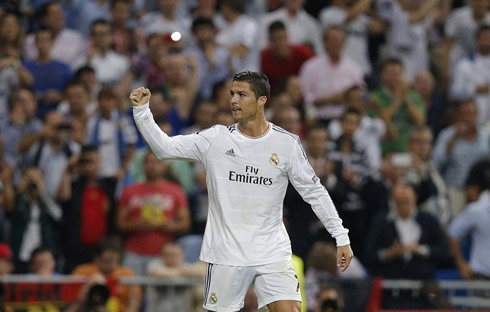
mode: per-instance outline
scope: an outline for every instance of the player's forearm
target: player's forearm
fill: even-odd
[[[150,147],[151,149],[159,159],[168,158],[172,158],[176,156],[169,154],[170,146],[169,142],[170,138],[166,133],[161,130],[154,120],[151,112],[149,108],[149,103],[145,105],[140,107],[134,107],[133,110],[134,119],[136,123],[138,129],[141,133],[143,137]]]
[[[344,246],[350,244],[350,241],[348,235],[348,229],[344,228],[342,224],[342,220],[339,216],[337,211],[329,195],[319,183],[315,188],[302,197],[311,205],[314,212],[327,230],[336,241],[338,246]]]

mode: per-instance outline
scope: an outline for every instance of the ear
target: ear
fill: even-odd
[[[264,107],[267,102],[268,98],[266,96],[262,96],[258,98],[257,102],[259,107]]]

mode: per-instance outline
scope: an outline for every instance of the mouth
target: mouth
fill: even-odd
[[[235,107],[231,109],[232,113],[235,113],[243,111],[239,108]]]

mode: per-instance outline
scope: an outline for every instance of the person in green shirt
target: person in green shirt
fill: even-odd
[[[194,192],[196,183],[194,178],[194,174],[190,162],[183,160],[162,160],[162,162],[170,166],[169,179],[179,184],[184,190],[187,196],[191,196]],[[144,158],[149,149],[147,145],[137,150],[134,154],[131,161],[129,173],[132,182],[141,182],[145,180],[145,175],[143,169],[143,164]],[[169,122],[164,119],[157,120],[157,124],[167,133],[171,133],[171,126]]]
[[[399,59],[391,58],[383,62],[382,73],[383,86],[379,89],[375,90],[372,95],[380,104],[382,109],[386,116],[392,122],[386,123],[387,131],[385,137],[382,143],[382,149],[383,155],[393,152],[406,152],[411,127],[424,125],[426,118],[426,110],[421,96],[415,91],[410,89],[408,84],[404,79],[404,68],[402,63]],[[375,110],[368,113],[372,117],[376,116]]]

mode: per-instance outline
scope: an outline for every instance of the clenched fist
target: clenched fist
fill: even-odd
[[[151,96],[149,89],[141,87],[136,89],[135,89],[131,92],[130,97],[131,102],[134,107],[142,106],[148,103],[149,103]]]

